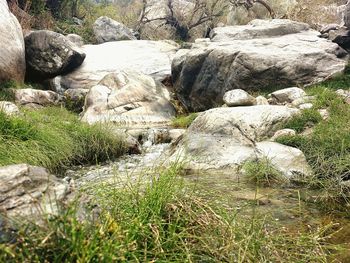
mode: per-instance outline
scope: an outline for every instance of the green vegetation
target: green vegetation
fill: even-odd
[[[85,190],[91,194],[99,205],[98,218],[93,216],[94,212],[88,210],[86,214],[92,216],[81,220],[77,219],[78,205],[62,211],[56,216],[49,216],[42,225],[30,225],[18,232],[18,237],[13,244],[0,244],[0,262],[7,262],[327,262],[328,246],[326,242],[325,229],[292,232],[285,228],[275,227],[273,221],[266,215],[262,216],[256,213],[250,216],[243,217],[235,212],[224,211],[193,195],[192,188],[186,188],[178,176],[181,172],[181,167],[174,166],[167,170],[157,171],[158,176],[143,178],[135,182],[127,182],[123,187],[117,187],[113,184],[93,185]]]
[[[247,179],[247,181],[256,185],[261,186],[270,186],[279,183],[283,183],[284,179],[283,175],[277,170],[273,167],[269,160],[265,159],[267,160],[252,161],[246,162],[243,166],[244,174]]]
[[[199,113],[190,113],[189,115],[185,116],[179,116],[177,117],[172,120],[172,126],[176,128],[188,128],[195,119],[197,118],[198,114]]]
[[[297,132],[301,132],[305,130],[306,128],[310,128],[317,124],[322,120],[322,116],[320,114],[317,110],[312,108],[313,109],[309,109],[303,110],[302,114],[293,118],[284,125],[284,128],[294,129]]]
[[[0,166],[12,164],[25,163],[46,167],[53,172],[60,172],[69,166],[77,164],[94,163],[107,160],[120,155],[124,152],[125,148],[123,141],[109,130],[98,125],[90,126],[79,121],[77,116],[62,108],[56,108],[52,107],[34,111],[25,111],[23,116],[15,117],[9,117],[0,111]]]
[[[287,124],[287,127],[296,129],[298,132],[302,131],[306,124],[311,122],[315,125],[311,134],[307,135],[300,135],[283,137],[277,140],[278,142],[301,149],[304,153],[316,176],[309,182],[310,186],[323,189],[323,193],[320,198],[323,204],[329,205],[325,200],[329,200],[333,205],[328,207],[334,210],[338,209],[343,210],[348,210],[346,204],[349,203],[350,189],[342,183],[344,179],[350,179],[350,114],[350,106],[331,89],[344,88],[344,81],[350,76],[346,75],[347,76],[336,78],[333,82],[329,81],[322,85],[316,86],[309,90],[310,95],[316,95],[316,101],[313,108],[307,112],[305,110],[301,117],[296,117]],[[327,108],[329,113],[329,118],[322,120],[316,115],[316,109]]]

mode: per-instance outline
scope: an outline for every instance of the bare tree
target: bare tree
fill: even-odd
[[[206,29],[203,34],[203,37],[207,37],[210,31],[215,25],[215,20],[223,16],[230,6],[242,6],[249,10],[256,4],[261,4],[267,9],[272,18],[275,18],[275,13],[266,0],[189,0],[187,5],[191,5],[191,12],[185,15],[186,17],[181,16],[180,12],[175,7],[175,2],[180,0],[164,0],[168,10],[167,15],[156,17],[149,17],[149,11],[151,10],[149,0],[142,0],[142,8],[137,29],[140,31],[145,24],[157,21],[160,21],[159,25],[167,25],[174,29],[176,37],[181,40],[185,41],[190,38],[190,31],[199,26],[205,25]]]
[[[157,21],[161,21],[163,25],[167,25],[175,29],[175,34],[179,39],[184,41],[188,40],[190,36],[189,31],[201,25],[206,24],[213,24],[213,20],[223,15],[224,8],[218,8],[225,0],[195,0],[187,3],[191,5],[191,11],[186,17],[182,17],[176,9],[175,6],[174,0],[166,0],[166,5],[168,10],[167,15],[153,18],[148,18],[149,6],[147,0],[143,0],[143,5],[139,21],[139,30],[144,25],[151,22]]]
[[[271,18],[275,18],[275,13],[274,11],[267,1],[263,0],[229,0],[230,3],[234,6],[239,7],[237,6],[242,6],[249,10],[257,3],[263,5],[268,11],[271,17]]]

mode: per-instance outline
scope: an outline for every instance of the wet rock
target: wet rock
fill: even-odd
[[[18,108],[14,103],[5,101],[0,101],[0,111],[4,112],[7,116],[15,116],[20,114],[20,112]]]
[[[40,107],[59,105],[62,99],[60,95],[52,91],[37,90],[35,89],[28,88],[26,89],[15,89],[13,90],[15,98],[15,103],[22,106],[35,107],[33,108]]]
[[[18,216],[27,217],[40,214],[43,212],[48,214],[57,212],[57,206],[60,202],[64,201],[70,191],[69,185],[63,181],[58,179],[53,175],[49,174],[46,169],[25,164],[21,164],[17,165],[13,165],[0,167],[0,211],[8,216]]]
[[[8,5],[6,0],[0,0],[0,43],[0,82],[12,81],[16,81],[20,83],[24,81],[25,73],[26,69],[25,58],[25,48],[23,36],[21,27],[18,21],[14,15],[9,11]]]
[[[171,120],[175,115],[175,109],[169,101],[169,94],[166,88],[161,84],[155,81],[150,77],[138,72],[128,71],[107,75],[98,85],[91,88],[86,97],[82,120],[91,124],[98,122],[110,122],[122,127],[130,127],[137,128],[162,126],[170,124]]]
[[[171,75],[171,61],[179,46],[175,42],[167,41],[159,41],[135,40],[133,41],[124,41],[110,42],[98,45],[85,45],[82,49],[86,54],[86,58],[81,66],[72,73],[58,77],[60,78],[56,84],[60,89],[79,88],[88,89],[98,84],[104,76],[108,74],[125,70],[134,70],[153,77],[157,80],[162,81]]]
[[[77,46],[71,42],[64,36],[58,33],[46,30],[40,30],[38,31],[33,31],[25,37],[27,72],[27,78],[30,80],[40,80],[52,78],[59,75],[66,74],[71,72],[82,64],[85,58],[85,53]]]
[[[256,101],[254,97],[250,95],[245,91],[240,89],[236,89],[229,91],[224,94],[223,100],[226,105],[230,107],[237,106],[251,106],[256,104]]]
[[[100,17],[94,22],[93,27],[95,38],[99,44],[107,42],[115,41],[128,40],[136,40],[136,38],[131,30],[123,24],[116,21],[106,16],[101,16],[103,17]]]
[[[235,89],[242,89],[248,91],[263,90],[273,86],[289,87],[297,85],[303,86],[320,82],[334,75],[344,71],[346,63],[346,57],[337,57],[340,47],[336,44],[319,37],[319,32],[310,29],[308,25],[288,20],[275,19],[271,21],[255,20],[248,25],[214,29],[209,43],[194,43],[191,49],[179,52],[175,57],[172,66],[172,76],[176,95],[184,106],[190,111],[202,111],[223,103],[222,99],[225,92]]]

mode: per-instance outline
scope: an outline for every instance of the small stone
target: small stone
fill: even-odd
[[[269,102],[267,98],[266,100],[266,98],[262,96],[258,96],[257,98],[256,96],[256,105],[269,105]]]
[[[278,103],[290,103],[295,100],[306,96],[306,95],[305,91],[300,88],[296,87],[289,87],[291,88],[282,89],[274,92],[270,94],[271,96],[272,97],[276,99]]]
[[[318,111],[320,114],[323,120],[325,120],[329,118],[329,113],[327,109],[319,109]]]
[[[273,141],[275,141],[280,138],[286,136],[292,136],[296,135],[296,131],[292,129],[284,129],[280,130],[276,131],[276,132],[271,139]]]
[[[315,96],[307,96],[303,97],[293,100],[292,103],[293,106],[298,107],[299,105],[311,102],[315,100]]]
[[[313,105],[312,103],[306,103],[299,105],[299,107],[298,108],[302,110],[309,109],[310,109],[314,106]]]
[[[234,106],[252,106],[256,104],[256,102],[255,98],[250,95],[245,91],[240,89],[236,89],[226,92],[223,98],[223,100],[227,106],[231,107]]]
[[[0,111],[4,112],[7,116],[15,116],[20,114],[20,112],[18,108],[14,103],[5,101],[0,101]]]

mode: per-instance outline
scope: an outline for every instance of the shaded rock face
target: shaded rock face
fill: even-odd
[[[61,96],[58,94],[52,91],[48,91],[32,89],[28,88],[29,89],[14,89],[13,91],[15,96],[15,100],[16,104],[33,108],[38,108],[46,106],[51,106],[58,105],[61,101]]]
[[[184,162],[185,168],[191,171],[203,171],[213,170],[232,173],[233,174],[239,172],[245,162],[250,161],[254,161],[265,158],[271,159],[273,165],[287,177],[291,177],[294,170],[306,175],[310,170],[303,155],[299,150],[275,143],[261,143],[274,135],[274,132],[279,128],[280,124],[299,114],[299,110],[282,106],[262,105],[258,106],[227,108],[218,108],[209,110],[202,113],[197,117],[184,135],[174,144],[169,160],[179,160]],[[289,160],[290,167],[282,166],[284,159]],[[272,160],[277,153],[279,159],[274,162]],[[298,160],[295,164],[291,162]]]
[[[96,39],[99,44],[112,41],[131,40],[136,40],[136,38],[133,34],[131,30],[123,24],[116,21],[108,17],[104,16],[102,16],[97,19],[93,25],[93,29],[94,33]]]
[[[29,216],[39,214],[42,212],[49,213],[55,213],[57,209],[57,202],[64,201],[70,190],[68,185],[47,172],[45,168],[31,166],[26,164],[18,164],[20,165],[15,165],[0,167],[0,212],[4,213],[8,216]]]
[[[98,84],[105,75],[124,70],[134,70],[153,77],[162,81],[171,74],[171,61],[179,47],[176,43],[169,41],[150,41],[136,40],[134,41],[126,41],[110,42],[98,45],[84,45],[83,50],[86,54],[86,59],[80,67],[71,73],[60,77],[58,90],[63,89],[78,88],[88,89]]]
[[[27,78],[31,80],[42,80],[55,77],[56,76],[69,73],[82,64],[85,58],[85,54],[81,49],[71,42],[64,36],[58,33],[46,30],[39,30],[31,33],[25,37],[27,72]]]
[[[25,49],[23,36],[21,27],[18,21],[14,15],[9,11],[8,5],[6,0],[0,0],[0,65],[0,83],[5,82],[10,80],[14,80],[18,82],[23,82],[24,80],[26,67],[25,60]]]
[[[165,87],[150,77],[137,72],[127,71],[117,73],[109,74],[97,85],[91,88],[85,99],[84,111],[82,116],[82,120],[91,124],[98,122],[111,122],[116,124],[120,127],[144,127],[163,126],[169,124],[171,120],[175,115],[175,109],[169,101],[169,94]]]
[[[346,52],[336,44],[318,37],[319,33],[310,29],[306,24],[285,20],[276,20],[270,21],[255,20],[246,26],[236,26],[214,29],[210,41],[197,42],[188,50],[179,50],[172,63],[172,75],[176,94],[184,106],[191,111],[202,111],[222,104],[222,99],[225,92],[235,89],[250,90],[261,90],[271,87],[305,86],[322,81],[339,72],[343,72],[347,63],[345,57]]]

